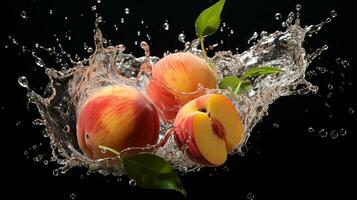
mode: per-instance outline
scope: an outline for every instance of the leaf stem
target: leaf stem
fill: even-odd
[[[206,51],[204,45],[204,37],[201,37],[199,38],[202,51],[202,53],[205,59],[208,60],[207,52]]]
[[[204,46],[204,37],[200,37],[199,40],[200,40],[200,44],[203,56],[204,56],[204,58],[211,68],[214,69],[214,67],[213,62],[212,64],[208,58],[207,53]]]
[[[239,82],[235,90],[234,89],[234,94],[238,94],[238,93],[243,81],[242,80],[240,81]]]
[[[109,151],[113,153],[119,157],[120,155],[121,154],[117,151],[109,147],[100,145],[97,147],[103,150],[108,151]]]

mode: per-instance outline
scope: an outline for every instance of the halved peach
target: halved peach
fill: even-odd
[[[243,130],[239,112],[230,101],[225,96],[218,94],[207,94],[191,101],[182,107],[178,113],[174,124],[176,132],[176,140],[180,147],[184,148],[191,160],[207,166],[217,166],[221,165],[226,161],[228,152],[230,152],[235,145],[240,144],[243,134]]]

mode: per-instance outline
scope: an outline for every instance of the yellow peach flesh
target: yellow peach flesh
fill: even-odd
[[[225,138],[227,151],[231,151],[234,146],[235,145],[240,143],[242,138],[243,132],[240,116],[233,104],[225,97],[220,95],[215,95],[210,98],[209,104],[208,102],[207,107],[207,111],[216,119],[223,125],[225,132]]]
[[[225,140],[219,137],[214,132],[212,128],[212,123],[208,115],[201,112],[198,112],[195,116],[193,123],[193,137],[198,148],[203,157],[210,163],[215,166],[219,166],[225,162],[227,157],[227,152],[225,144]]]

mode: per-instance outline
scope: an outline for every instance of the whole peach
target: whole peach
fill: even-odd
[[[205,60],[189,52],[181,52],[179,53],[174,53],[166,56],[157,62],[154,66],[152,73],[152,78],[147,87],[147,94],[153,101],[159,110],[164,120],[169,121],[173,121],[180,107],[182,106],[191,100],[205,94],[198,90],[200,85],[204,88],[212,89],[216,88],[217,82],[215,73]]]
[[[101,145],[106,146],[119,151],[129,147],[140,147],[156,143],[159,135],[159,115],[153,103],[136,89],[131,87],[123,86],[107,86],[95,92],[82,106],[77,119],[77,137],[80,148],[86,156],[92,159],[98,159],[113,156],[111,152],[103,153],[98,146]]]

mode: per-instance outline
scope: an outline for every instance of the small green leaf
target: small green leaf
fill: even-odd
[[[216,3],[210,7],[201,12],[197,19],[196,18],[195,26],[196,34],[199,38],[203,38],[213,34],[217,31],[220,25],[220,17],[223,7],[225,3],[225,0],[221,0]]]
[[[229,87],[233,89],[236,88],[236,87],[241,80],[240,79],[240,78],[233,76],[227,76],[222,79],[222,80],[219,84],[219,88],[221,89],[225,89],[229,88]]]
[[[281,69],[274,67],[254,67],[256,68],[252,68],[248,70],[247,70],[241,78],[244,79],[265,75],[268,75],[277,73],[282,71]]]
[[[251,81],[247,80],[242,80],[239,85],[238,84],[234,92],[235,94],[239,94],[241,95],[249,92],[251,89],[252,84]]]
[[[187,194],[179,177],[169,163],[162,158],[158,156],[151,154],[146,153],[142,153],[127,158],[123,158],[123,166],[126,171],[129,178],[135,180],[137,185],[144,188],[153,189],[170,189],[175,190],[182,193],[186,198]]]

